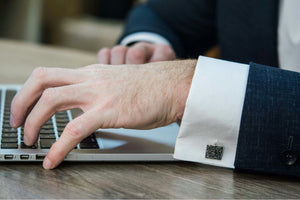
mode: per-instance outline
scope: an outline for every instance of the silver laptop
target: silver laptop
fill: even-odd
[[[149,130],[114,129],[100,129],[79,143],[69,154],[65,159],[68,161],[174,161],[173,156],[174,148],[179,126],[175,123],[165,127]],[[21,85],[0,85],[0,134],[0,161],[42,161],[45,157],[50,147],[61,135],[66,124],[76,115],[75,111],[71,110],[56,113],[51,119],[44,124],[40,131],[39,137],[34,146],[26,146],[23,142],[24,131],[22,127],[17,129],[12,128],[9,123],[10,113],[10,105],[13,98],[16,93],[21,87]]]

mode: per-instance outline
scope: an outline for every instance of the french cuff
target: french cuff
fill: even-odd
[[[175,159],[198,162],[200,163],[230,168],[234,168],[234,163],[236,152],[239,130],[249,70],[249,65],[226,61],[200,56],[198,60],[191,86],[180,128],[176,142],[174,156]]]
[[[143,41],[158,44],[166,44],[170,46],[171,46],[171,43],[165,38],[158,34],[149,32],[138,32],[129,35],[123,38],[121,42],[119,43],[122,45],[127,45],[131,43],[136,42]]]

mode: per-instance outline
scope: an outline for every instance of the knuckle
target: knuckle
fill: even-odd
[[[175,54],[171,47],[168,45],[160,45],[160,47],[159,47],[161,51],[162,56],[164,56],[166,58],[175,58]]]
[[[139,48],[130,48],[128,51],[128,55],[127,57],[129,61],[134,62],[138,62],[136,61],[143,62],[145,58],[145,54],[144,51]]]
[[[42,80],[46,77],[44,76],[47,76],[47,68],[45,67],[38,67],[34,69],[31,75],[31,77],[37,80]]]
[[[27,118],[24,126],[24,130],[28,130],[28,128],[31,128],[35,126],[35,121],[34,121],[29,118]]]
[[[64,130],[66,134],[70,136],[70,137],[74,139],[78,139],[82,137],[83,131],[82,125],[81,127],[79,124],[80,123],[74,123],[74,121],[70,121],[72,122],[69,122],[65,128],[65,130]]]
[[[41,100],[47,103],[49,103],[54,102],[52,101],[56,98],[56,94],[57,90],[54,88],[49,88],[45,89],[42,95]]]
[[[119,120],[117,124],[118,124],[118,127],[122,128],[126,128],[130,127],[133,123],[132,124],[132,119],[128,118],[124,118],[120,120]]]
[[[21,102],[21,98],[20,100],[19,95],[16,95],[13,99],[11,105],[11,110],[12,114],[14,114],[16,110],[20,110],[20,108],[21,108],[23,104]]]
[[[125,52],[127,48],[125,46],[121,46],[120,45],[113,47],[111,51],[112,54],[121,54],[125,53]]]

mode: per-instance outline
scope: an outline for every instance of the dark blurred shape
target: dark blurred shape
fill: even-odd
[[[32,42],[40,42],[41,17],[42,13],[42,8],[43,0],[0,0],[0,37],[13,39],[24,40]]]
[[[100,17],[104,18],[117,19],[124,19],[132,7],[135,1],[136,0],[98,0],[96,8],[98,8],[95,14]]]

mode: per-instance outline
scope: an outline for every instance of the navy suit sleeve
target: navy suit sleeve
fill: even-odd
[[[250,66],[247,87],[241,121],[235,164],[236,169],[248,170],[265,173],[273,173],[283,175],[300,176],[300,164],[299,160],[300,152],[300,73],[293,72],[251,63]]]
[[[174,48],[177,56],[183,58],[195,58],[204,53],[207,49],[216,44],[217,39],[216,32],[215,14],[216,6],[216,0],[188,0],[190,1],[182,0],[150,0],[146,3],[141,5],[132,10],[128,17],[124,32],[120,40],[129,34],[137,32],[142,32],[144,31],[156,33],[168,39]]]

